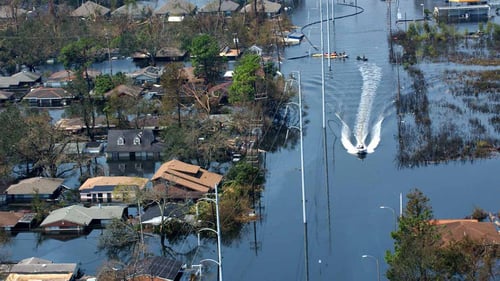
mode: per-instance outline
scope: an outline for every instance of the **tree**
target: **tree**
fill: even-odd
[[[192,57],[192,63],[195,68],[195,75],[200,75],[205,78],[206,83],[215,82],[220,76],[220,71],[221,67],[222,59],[219,55],[220,51],[217,41],[215,38],[207,34],[201,34],[193,39],[189,48],[189,51]]]
[[[407,195],[408,201],[406,208],[403,215],[399,221],[398,230],[392,233],[394,241],[394,253],[386,252],[385,258],[389,266],[386,277],[390,280],[421,281],[437,280],[437,267],[436,262],[438,258],[438,252],[440,244],[440,238],[435,227],[431,222],[433,218],[432,208],[428,204],[429,200],[420,190],[416,189]]]
[[[238,103],[252,101],[255,97],[257,89],[257,81],[262,80],[258,78],[257,72],[260,68],[260,57],[255,54],[247,54],[242,57],[234,71],[233,78],[233,82],[229,90],[229,103]]]
[[[177,62],[173,62],[175,63],[170,63],[165,66],[163,73],[161,77],[161,85],[165,90],[166,94],[162,100],[163,108],[166,114],[169,115],[173,108],[177,108],[177,117],[178,127],[181,128],[181,101],[180,90],[186,78],[182,69],[184,64]]]

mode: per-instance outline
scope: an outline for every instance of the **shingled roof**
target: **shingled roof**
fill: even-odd
[[[57,209],[51,212],[43,221],[40,226],[44,226],[50,224],[60,221],[65,221],[74,223],[80,225],[86,226],[90,224],[92,220],[107,220],[115,218],[121,218],[124,212],[127,207],[122,205],[118,206],[93,206],[88,208],[78,205],[73,205],[68,207]]]
[[[466,236],[473,240],[489,244],[500,244],[500,234],[498,233],[494,224],[490,222],[479,222],[476,220],[437,220],[432,222],[437,226],[443,242],[448,243],[452,241],[459,241]]]
[[[88,178],[79,188],[79,190],[91,189],[97,186],[114,186],[123,185],[132,186],[136,186],[140,189],[143,189],[146,185],[149,179],[145,178],[136,177],[120,176],[102,176],[98,177]]]
[[[75,17],[88,17],[99,16],[103,16],[109,13],[110,9],[91,1],[88,1],[84,3],[79,7],[72,12],[71,15]]]
[[[222,175],[210,172],[198,166],[190,164],[177,160],[172,160],[161,165],[152,178],[153,182],[155,180],[162,179],[193,190],[203,192],[207,192],[214,189],[222,180]]]
[[[53,178],[34,177],[22,180],[19,183],[10,185],[5,192],[10,195],[25,194],[32,194],[36,192],[40,194],[52,194],[61,186],[65,179]]]

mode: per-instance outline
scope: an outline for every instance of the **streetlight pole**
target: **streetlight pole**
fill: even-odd
[[[376,261],[377,277],[377,281],[380,281],[380,275],[379,262],[377,258],[371,255],[362,255],[362,258],[371,258],[375,260]]]
[[[394,209],[390,207],[386,206],[381,206],[378,208],[383,209],[388,209],[392,212],[394,219],[394,231],[398,230],[397,229],[397,217]]]
[[[218,267],[219,277],[218,281],[222,281],[223,280],[222,275],[222,266],[221,245],[221,238],[219,210],[218,199],[218,188],[216,184],[215,187],[215,199],[207,198],[201,198],[198,200],[205,200],[216,204],[216,219],[217,229],[216,231],[210,228],[203,228],[198,231],[198,245],[200,245],[199,231],[200,232],[204,230],[208,230],[213,232],[217,234],[217,239],[218,261]],[[197,215],[198,213],[198,208],[197,210]]]

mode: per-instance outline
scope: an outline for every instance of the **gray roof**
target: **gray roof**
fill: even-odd
[[[206,4],[205,6],[200,9],[200,12],[208,12],[206,13],[214,12],[218,12],[219,10],[219,2],[220,4],[220,11],[223,12],[232,12],[236,11],[239,7],[240,6],[238,3],[228,0],[224,0],[221,2],[217,0],[211,2]]]
[[[34,83],[40,80],[41,76],[40,74],[32,72],[28,72],[22,71],[24,72],[19,72],[11,76],[7,77],[0,77],[0,88],[7,88],[11,86],[16,86],[22,83]]]
[[[187,1],[181,0],[169,0],[166,4],[162,6],[155,11],[154,12],[155,15],[165,15],[167,14],[171,16],[175,16],[191,14],[195,9],[196,7],[195,5]]]
[[[73,205],[68,207],[57,209],[51,212],[43,221],[40,226],[44,226],[50,224],[60,221],[66,221],[81,225],[89,225],[92,220],[107,220],[115,218],[121,218],[126,207],[127,206],[93,206],[89,208],[84,207],[79,205]]]
[[[25,99],[29,99],[33,98],[40,99],[62,99],[66,98],[70,99],[74,97],[68,92],[62,88],[51,88],[39,87],[41,88],[37,88],[33,89],[27,94],[22,98]]]
[[[36,274],[59,273],[72,273],[76,272],[77,267],[77,263],[54,263],[51,261],[34,257],[21,260],[18,264],[13,265],[11,269],[10,268],[10,273]]]
[[[258,0],[257,5],[257,9],[260,13],[262,10],[266,13],[276,14],[277,13],[281,10],[281,4],[278,3],[265,0]],[[242,13],[247,12],[251,12],[253,8],[253,4],[248,4],[242,9],[241,10]]]
[[[137,262],[140,269],[138,273],[134,273],[139,276],[143,275],[154,276],[162,278],[165,280],[174,280],[179,273],[183,264],[182,262],[170,259],[165,257],[156,256],[154,257],[149,257]]]
[[[10,195],[25,194],[32,194],[36,192],[40,194],[52,194],[61,186],[65,179],[53,178],[33,177],[35,178],[30,178],[22,180],[18,183],[12,185],[7,188],[6,193]]]
[[[88,1],[84,3],[79,7],[72,12],[71,15],[75,17],[82,17],[99,16],[103,16],[109,13],[110,9],[91,1]]]
[[[164,149],[164,143],[159,142],[155,137],[153,130],[149,129],[129,129],[127,130],[110,130],[108,131],[106,152],[162,152]],[[121,137],[123,140],[123,145],[118,145],[118,141]],[[137,136],[139,143],[133,143]]]
[[[156,2],[144,1],[138,1],[134,4],[130,5],[124,5],[118,8],[112,12],[112,16],[122,17],[126,17],[130,16],[133,18],[140,18],[144,17],[153,13],[153,12],[156,8],[157,3]]]

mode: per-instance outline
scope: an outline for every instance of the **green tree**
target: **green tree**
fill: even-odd
[[[257,90],[257,82],[263,82],[263,78],[261,78],[257,75],[257,71],[261,68],[260,63],[260,57],[255,54],[247,54],[242,57],[234,71],[233,78],[233,82],[229,90],[229,103],[238,103],[252,101],[255,97]]]
[[[436,229],[432,223],[433,215],[431,206],[428,204],[429,200],[420,190],[416,189],[407,194],[408,202],[403,215],[399,221],[398,230],[392,233],[394,241],[394,253],[386,252],[385,258],[389,266],[386,276],[390,280],[421,281],[438,280],[437,276],[436,262],[438,258],[438,251],[440,244],[440,238]]]
[[[216,38],[211,36],[207,34],[203,34],[198,36],[193,39],[189,48],[189,51],[192,57],[192,63],[195,68],[195,74],[204,77],[207,83],[213,82],[217,80],[220,76],[220,74],[222,59],[219,55],[220,51]]]

